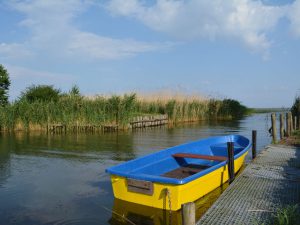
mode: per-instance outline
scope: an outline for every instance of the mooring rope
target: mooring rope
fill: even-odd
[[[169,224],[171,225],[172,223],[171,224],[172,218],[172,209],[171,196],[171,192],[167,187],[166,192],[168,200],[169,208]]]

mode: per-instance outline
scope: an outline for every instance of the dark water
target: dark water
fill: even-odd
[[[99,134],[61,135],[48,135],[36,133],[27,134],[23,133],[8,134],[4,133],[0,134],[0,224],[55,224],[59,225],[70,224],[181,224],[180,212],[170,213],[165,211],[149,208],[114,200],[109,178],[105,173],[105,168],[155,151],[186,142],[212,136],[228,134],[241,134],[251,138],[251,130],[256,129],[258,133],[258,149],[262,149],[265,145],[269,144],[271,140],[267,131],[270,123],[269,114],[256,114],[236,121],[210,122],[182,125],[172,128],[163,127],[126,132]],[[226,186],[220,188],[196,202],[198,219],[205,212]]]

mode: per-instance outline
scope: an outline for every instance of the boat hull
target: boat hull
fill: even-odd
[[[227,164],[214,170],[198,178],[187,183],[181,184],[173,184],[167,183],[153,182],[153,195],[133,192],[128,190],[128,180],[126,177],[115,175],[111,175],[111,180],[114,194],[115,198],[130,202],[157,208],[175,211],[181,208],[181,205],[188,202],[192,202],[207,194],[213,190],[220,186],[224,183],[228,181],[228,172]],[[249,151],[247,150],[242,154],[234,160],[235,174],[241,168],[244,162],[245,157]]]

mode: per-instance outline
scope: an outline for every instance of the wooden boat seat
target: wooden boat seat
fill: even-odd
[[[185,165],[178,168],[165,173],[160,176],[171,178],[182,179],[190,176],[197,173],[210,167],[210,166],[194,164],[187,164],[189,165]]]
[[[185,165],[165,173],[160,176],[166,177],[180,179],[182,179],[197,173],[210,167],[211,166],[206,165],[192,164],[189,164]],[[227,159],[227,157],[221,156],[214,156],[197,154],[183,153],[178,153],[171,155],[176,158],[192,158],[209,160],[220,161],[226,161]]]
[[[225,161],[229,158],[222,156],[216,156],[204,155],[198,154],[182,153],[178,153],[171,155],[176,158],[192,158],[201,159],[217,161]]]

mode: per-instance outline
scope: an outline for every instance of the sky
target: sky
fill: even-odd
[[[154,93],[180,93],[190,95],[198,95],[216,98],[232,98],[249,107],[290,107],[296,95],[300,95],[300,0],[137,0],[0,0],[0,63],[8,70],[11,80],[11,85],[9,93],[11,101],[15,100],[25,88],[31,85],[53,85],[66,93],[74,85],[78,85],[83,95],[119,94],[134,92],[145,94]]]

